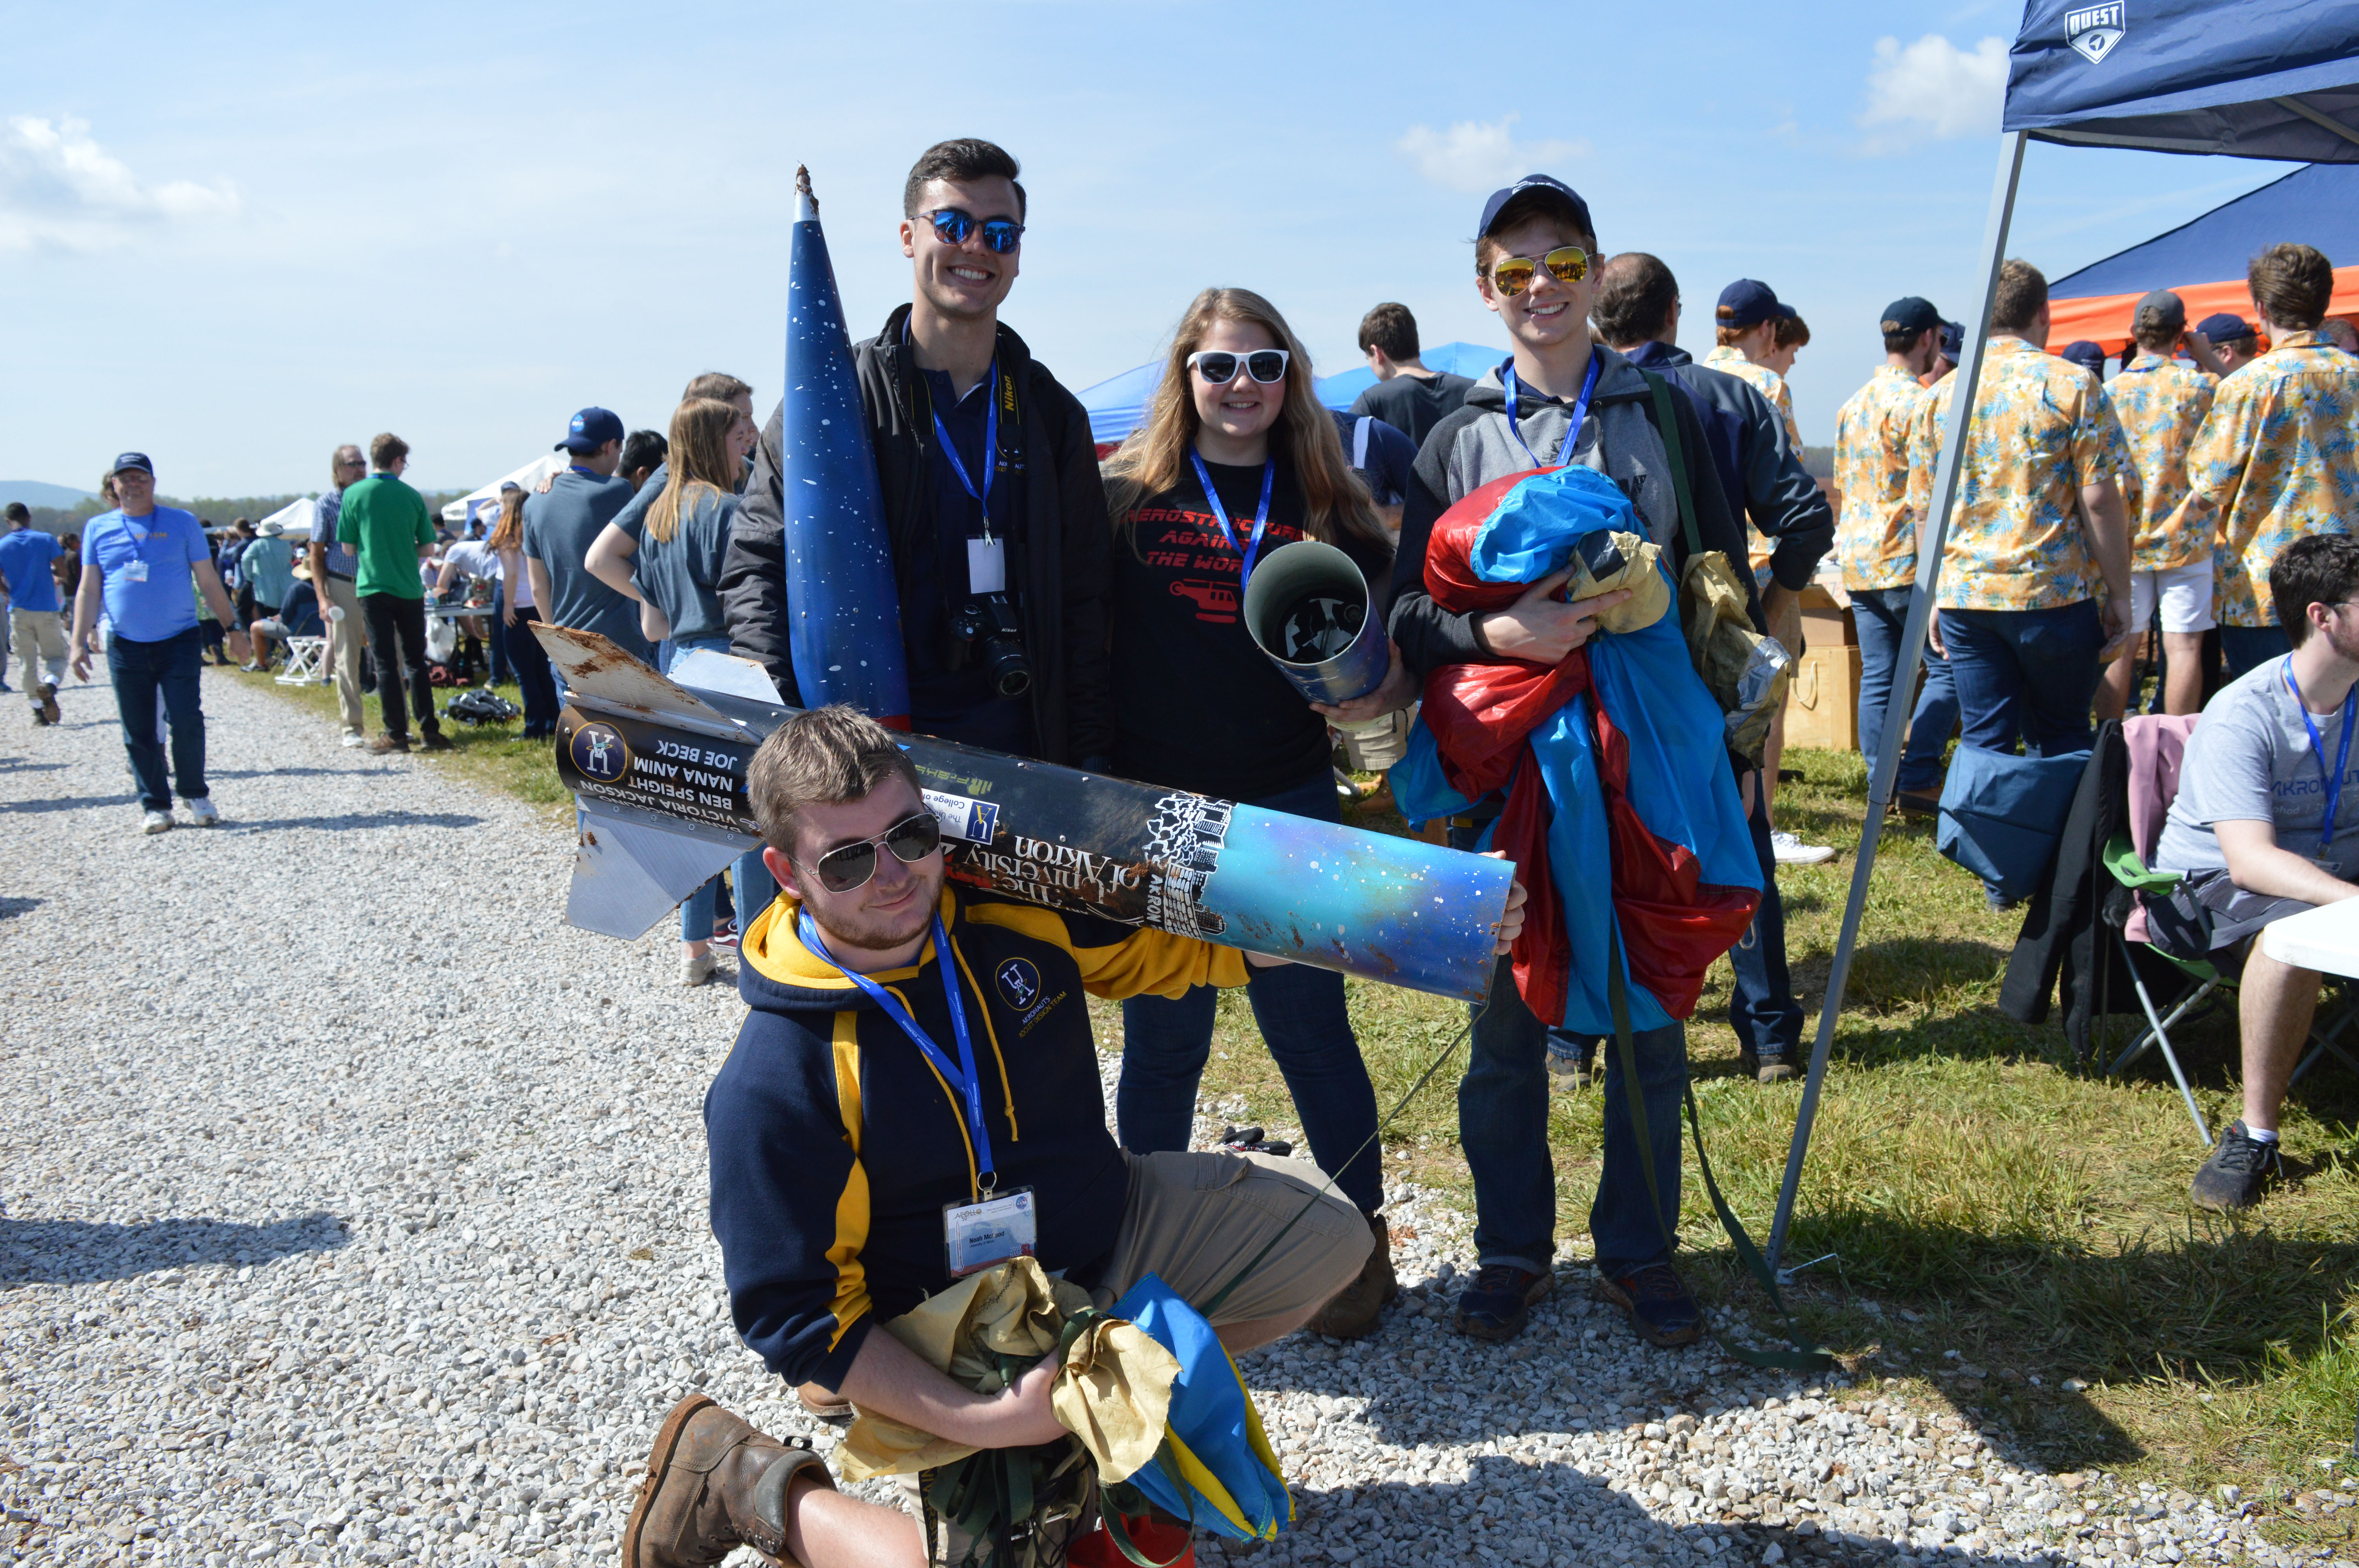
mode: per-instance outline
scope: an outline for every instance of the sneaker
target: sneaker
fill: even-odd
[[[1398,1285],[1391,1260],[1388,1224],[1381,1215],[1367,1217],[1374,1247],[1358,1275],[1320,1308],[1308,1325],[1314,1332],[1346,1340],[1363,1338],[1376,1329],[1382,1308],[1398,1296]]]
[[[692,988],[703,985],[714,972],[715,959],[709,950],[701,954],[682,954],[678,982],[684,988]]]
[[[1701,1310],[1669,1262],[1656,1262],[1621,1272],[1599,1275],[1597,1294],[1622,1312],[1641,1338],[1657,1346],[1672,1347],[1695,1342],[1702,1333]]]
[[[365,747],[368,743],[366,737],[358,731],[345,731],[340,738],[340,745],[345,748],[356,749]]]
[[[365,749],[373,754],[406,754],[411,750],[410,743],[407,738],[387,733],[365,742]]]
[[[710,940],[713,948],[737,951],[740,944],[740,933],[736,922],[733,920],[717,925]]]
[[[1752,1074],[1758,1082],[1766,1084],[1790,1080],[1800,1076],[1800,1070],[1791,1054],[1781,1052],[1756,1054],[1751,1049],[1740,1052],[1740,1065],[1743,1071]]]
[[[38,706],[35,706],[31,710],[32,724],[36,727],[49,727],[52,722]]]
[[[425,750],[430,752],[443,752],[454,750],[454,743],[447,735],[439,730],[426,731],[421,740]]]
[[[1514,1265],[1495,1264],[1479,1267],[1472,1285],[1460,1295],[1453,1313],[1453,1326],[1470,1337],[1494,1342],[1506,1341],[1519,1336],[1527,1323],[1529,1307],[1549,1296],[1554,1286],[1552,1272],[1533,1272]]]
[[[148,810],[144,814],[142,831],[147,835],[158,835],[171,830],[174,826],[174,818],[168,811],[158,810]]]
[[[190,816],[190,825],[201,827],[211,827],[219,826],[223,818],[208,796],[185,801]]]
[[[56,688],[53,683],[43,682],[36,689],[34,695],[38,710],[46,723],[54,724],[61,722],[61,710],[56,700]]]
[[[1776,830],[1771,835],[1774,860],[1780,865],[1810,865],[1822,863],[1834,858],[1836,850],[1829,846],[1804,845],[1792,832]]]
[[[2250,1137],[2240,1119],[2223,1130],[2214,1148],[2190,1182],[2190,1197],[2198,1206],[2217,1210],[2243,1210],[2256,1205],[2268,1183],[2282,1179],[2281,1152],[2277,1141],[2262,1141]]]
[[[264,668],[262,665],[253,660],[249,660],[237,667],[244,673],[258,673]]]
[[[1224,1128],[1218,1142],[1229,1152],[1243,1154],[1259,1154],[1278,1158],[1290,1157],[1292,1147],[1289,1141],[1266,1140],[1262,1127],[1255,1126],[1241,1128],[1230,1126]]]

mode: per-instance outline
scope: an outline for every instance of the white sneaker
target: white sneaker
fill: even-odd
[[[150,810],[144,814],[142,831],[147,835],[158,835],[171,830],[175,824],[172,815],[168,811]]]
[[[346,748],[360,748],[365,746],[367,742],[365,735],[357,731],[347,731],[341,736],[340,744]]]
[[[1779,865],[1810,865],[1822,863],[1834,858],[1836,851],[1832,847],[1805,845],[1791,832],[1777,830],[1771,834],[1774,860]]]
[[[681,954],[679,983],[685,988],[692,988],[703,985],[715,971],[715,960],[710,949],[701,955]]]
[[[192,826],[202,827],[211,827],[219,826],[223,820],[221,815],[208,797],[185,801]]]

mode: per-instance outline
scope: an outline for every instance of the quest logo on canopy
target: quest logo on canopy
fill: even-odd
[[[2125,4],[2114,3],[2068,12],[2064,17],[2067,44],[2093,63],[2101,63],[2122,39],[2126,28]]]

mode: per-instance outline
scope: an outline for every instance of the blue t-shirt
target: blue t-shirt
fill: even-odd
[[[522,525],[523,556],[542,561],[549,578],[552,603],[538,608],[550,624],[602,633],[631,654],[652,665],[656,650],[640,631],[636,604],[588,573],[584,562],[590,545],[634,496],[627,480],[602,475],[576,467],[557,474],[548,492],[530,495],[525,503]]]
[[[0,574],[8,581],[9,609],[32,612],[57,612],[60,608],[49,562],[60,552],[56,537],[37,528],[17,528],[0,537]]]
[[[188,511],[158,505],[147,514],[133,519],[118,509],[92,518],[82,534],[83,568],[102,570],[103,603],[114,634],[136,642],[165,641],[194,627],[198,621],[190,567],[212,559],[200,521]]]

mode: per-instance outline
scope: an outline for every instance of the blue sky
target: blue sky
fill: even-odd
[[[710,367],[749,379],[766,413],[777,390],[792,168],[811,166],[855,334],[870,332],[908,289],[894,232],[906,168],[935,138],[989,135],[1025,162],[1031,226],[1006,318],[1075,390],[1150,358],[1191,294],[1216,282],[1268,294],[1330,373],[1355,363],[1354,324],[1380,298],[1410,304],[1429,341],[1503,341],[1473,291],[1469,242],[1484,191],[1534,167],[1560,175],[1589,197],[1605,250],[1654,250],[1682,279],[1690,351],[1706,349],[1711,302],[1737,276],[1767,279],[1813,326],[1792,381],[1806,439],[1830,441],[1834,411],[1875,363],[1877,308],[1905,292],[1962,314],[1997,156],[1997,85],[2020,4],[1823,4],[1795,14],[1709,0],[1680,6],[1265,5],[1010,4],[958,14],[856,6],[120,6],[0,5],[10,66],[0,84],[0,295],[10,327],[0,397],[0,476],[88,486],[117,449],[149,450],[168,493],[317,490],[334,444],[394,429],[414,446],[412,478],[429,488],[477,485],[549,449],[574,407],[593,402],[659,428],[685,380]],[[2059,276],[2284,173],[2284,165],[2033,146],[2012,249]]]

